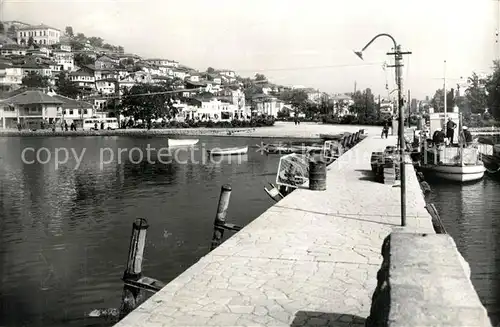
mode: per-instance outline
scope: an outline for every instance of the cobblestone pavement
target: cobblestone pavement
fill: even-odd
[[[164,326],[363,326],[370,309],[371,297],[376,286],[376,275],[382,261],[381,252],[382,241],[392,230],[400,228],[400,187],[373,182],[371,174],[370,159],[371,151],[383,151],[386,145],[395,145],[396,138],[382,139],[377,135],[367,138],[328,167],[326,191],[296,190],[271,208],[194,265],[116,325],[117,327]],[[412,166],[407,164],[407,221],[409,230],[433,233],[430,216],[424,207],[425,203]]]

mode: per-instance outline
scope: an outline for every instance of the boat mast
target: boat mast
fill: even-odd
[[[444,78],[443,87],[444,93],[443,91],[444,97],[444,126],[443,131],[445,130],[447,121],[447,101],[446,82],[446,60],[444,60]]]

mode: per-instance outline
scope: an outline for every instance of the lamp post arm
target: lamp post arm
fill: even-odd
[[[363,52],[378,38],[382,36],[385,36],[391,39],[394,44],[394,48],[396,51],[397,45],[397,44],[394,38],[389,34],[385,33],[382,33],[377,35],[370,41],[369,41],[361,51],[362,52]]]

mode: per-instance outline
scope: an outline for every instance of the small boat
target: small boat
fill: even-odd
[[[167,139],[167,140],[168,147],[172,147],[191,146],[197,144],[199,140],[197,139]]]
[[[324,140],[341,140],[344,134],[319,134],[319,137]]]
[[[211,150],[207,150],[207,152],[211,155],[216,155],[220,156],[225,155],[238,155],[247,154],[248,150],[248,146],[244,147],[225,148],[219,149],[216,148]]]

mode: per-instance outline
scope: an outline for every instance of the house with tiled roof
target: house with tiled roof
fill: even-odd
[[[51,45],[56,44],[60,42],[61,30],[48,26],[44,24],[39,24],[41,25],[37,25],[26,27],[21,28],[17,30],[17,40],[18,44],[27,44],[30,37],[33,38],[33,43],[40,45]]]
[[[2,128],[12,128],[16,127],[18,123],[23,125],[31,129],[40,129],[42,121],[48,124],[57,123],[62,106],[64,102],[48,95],[44,92],[39,90],[28,90],[21,93],[0,101],[0,117],[2,117]]]
[[[73,72],[72,71],[69,75],[69,79],[74,83],[80,88],[89,92],[90,92],[95,89],[95,78],[94,73],[86,69],[80,69],[80,70]]]
[[[120,60],[117,58],[111,55],[104,55],[97,58],[94,65],[95,65],[96,69],[112,69],[116,68],[119,64]]]
[[[154,59],[145,59],[144,61],[150,64],[158,66],[170,67],[174,68],[178,68],[179,67],[179,63],[173,60],[156,58],[152,58]]]
[[[264,115],[277,117],[278,112],[282,110],[284,106],[284,102],[280,100],[275,97],[265,94],[257,94],[251,99],[252,105],[254,112],[258,115]]]
[[[106,79],[96,80],[95,83],[95,87],[98,93],[102,95],[110,95],[115,93],[116,84],[118,83],[118,79],[114,78],[104,78]]]
[[[24,46],[17,44],[4,44],[0,49],[0,55],[5,56],[13,56],[15,55],[22,56],[26,55],[28,48]]]
[[[69,98],[58,94],[51,94],[52,97],[63,102],[61,105],[61,109],[58,115],[62,121],[66,121],[69,125],[73,122],[78,126],[82,126],[83,119],[92,118],[94,114],[94,109],[93,104],[86,101],[82,101],[74,99]]]

